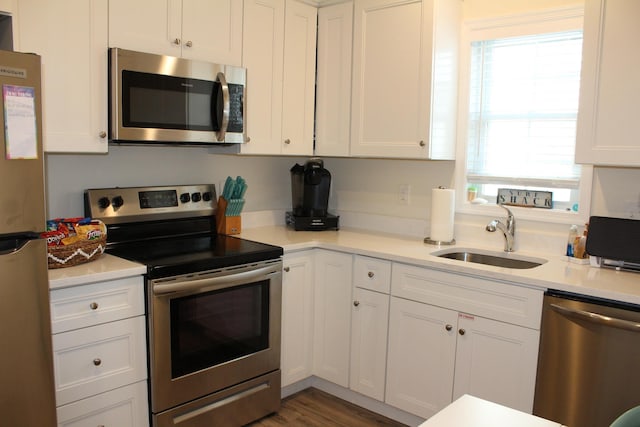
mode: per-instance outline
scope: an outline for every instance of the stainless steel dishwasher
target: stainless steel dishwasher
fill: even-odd
[[[640,370],[638,366],[640,359],[640,307],[633,305],[592,298],[556,291],[548,291],[544,298],[540,348],[533,414],[572,427],[607,427],[624,411],[640,404]]]

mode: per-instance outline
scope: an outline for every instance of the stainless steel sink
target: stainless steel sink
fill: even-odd
[[[471,249],[457,249],[438,251],[431,254],[442,258],[446,258],[461,261],[507,268],[516,269],[529,269],[537,267],[547,262],[546,260],[539,258],[527,257],[511,254]]]

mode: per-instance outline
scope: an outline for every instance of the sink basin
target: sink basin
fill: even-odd
[[[457,249],[438,251],[431,254],[442,258],[446,258],[461,261],[500,267],[515,269],[529,269],[534,268],[546,263],[546,260],[540,258],[526,257],[503,253],[470,249]]]

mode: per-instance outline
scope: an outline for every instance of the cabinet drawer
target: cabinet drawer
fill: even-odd
[[[133,318],[96,326],[53,335],[54,368],[57,406],[63,405],[83,398],[146,379],[146,344],[144,315]]]
[[[356,256],[354,263],[354,286],[384,293],[390,293],[391,275],[391,262],[389,261],[363,256]]]
[[[59,407],[57,409],[58,427],[84,427],[107,426],[130,427],[144,427],[149,425],[147,390],[146,380],[140,382]]]
[[[392,295],[420,302],[426,303],[535,329],[540,329],[543,291],[510,284],[423,268],[404,264],[394,263],[392,275]]]
[[[144,289],[142,276],[137,276],[117,280],[95,283],[81,286],[52,290],[50,295],[51,303],[52,333],[57,333],[113,321],[144,314]]]

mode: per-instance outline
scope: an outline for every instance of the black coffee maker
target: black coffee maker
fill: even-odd
[[[331,180],[331,173],[324,168],[323,161],[317,158],[312,158],[303,165],[295,164],[291,169],[292,211],[286,213],[286,223],[296,230],[317,230],[338,229],[339,217],[328,213],[328,205]]]

